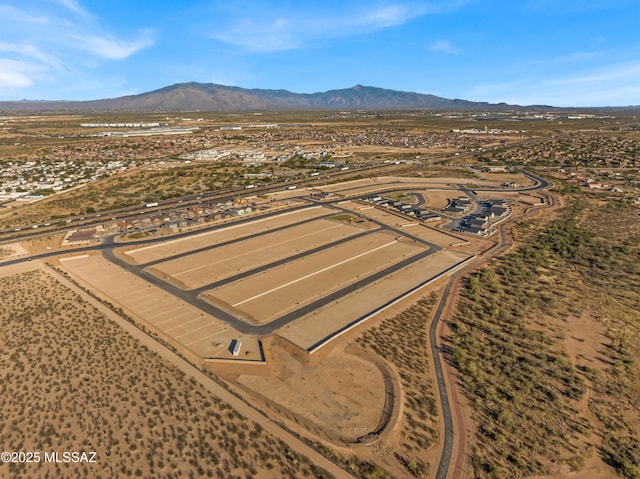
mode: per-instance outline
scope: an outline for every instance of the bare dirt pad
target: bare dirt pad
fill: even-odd
[[[418,261],[378,281],[374,282],[335,302],[317,309],[313,312],[302,317],[279,331],[278,334],[305,350],[309,350],[320,341],[339,330],[358,318],[365,317],[372,311],[392,300],[467,258],[467,256],[445,251],[441,251]]]
[[[175,346],[187,350],[200,358],[232,358],[229,348],[232,339],[239,339],[236,332],[215,318],[167,293],[109,262],[100,255],[72,257],[60,260],[63,267],[89,285],[141,319]],[[243,342],[243,354],[249,352],[252,358],[260,357],[257,340],[250,341],[246,338]]]
[[[305,419],[326,430],[331,434],[349,440],[353,440],[375,430],[384,404],[384,381],[380,372],[372,363],[344,353],[333,355],[316,366],[306,366],[291,357],[282,348],[274,348],[273,377],[242,376],[238,379],[240,383],[251,388],[270,400],[294,412]]]
[[[520,202],[528,206],[542,206],[546,203],[541,195],[522,193],[520,193],[513,191],[506,190],[501,192],[478,192],[479,199],[483,201],[485,200],[498,199],[511,200],[515,202]]]
[[[0,268],[0,278],[2,278],[20,273],[22,273],[39,269],[41,267],[41,263],[38,261],[31,262],[27,262],[14,265],[8,267],[4,267]],[[4,306],[4,297],[2,303]]]
[[[168,276],[188,289],[194,289],[238,273],[252,269],[325,244],[363,232],[363,229],[332,221],[321,219],[282,230],[266,233],[258,237],[252,238],[185,257],[165,262],[154,266],[154,273],[161,278]]]
[[[417,190],[439,188],[451,188],[453,194],[459,194],[454,190],[457,184],[465,184],[469,183],[469,178],[446,178],[424,179],[404,177],[379,177],[370,179],[355,180],[316,188],[328,192],[341,194],[348,196],[361,195],[399,188],[405,189],[410,188],[414,188]],[[489,187],[496,187],[500,185],[500,181],[474,180],[474,184]]]
[[[25,256],[29,254],[27,250],[21,245],[17,243],[11,244],[4,244],[0,246],[0,262],[6,260],[10,260],[20,256]]]
[[[68,451],[96,453],[95,463],[57,463],[43,461],[24,464],[2,462],[0,466],[0,477],[22,478],[67,477],[259,477],[270,478],[293,477],[314,477],[311,466],[304,458],[288,450],[285,444],[241,416],[198,383],[136,341],[80,296],[64,286],[43,270],[35,270],[2,277],[3,307],[0,311],[0,372],[2,379],[0,440],[5,451],[60,452]]]
[[[62,233],[58,234],[53,234],[25,241],[21,245],[31,254],[37,254],[59,249],[63,239],[65,235]]]
[[[408,234],[416,236],[424,240],[435,244],[442,247],[447,247],[464,242],[455,236],[440,232],[414,218],[401,216],[390,210],[386,211],[380,208],[375,208],[367,211],[367,216],[390,226],[400,228]]]
[[[428,191],[420,192],[426,200],[425,207],[435,210],[439,210],[445,207],[448,203],[448,199],[460,196],[460,192],[453,191],[449,190],[450,191],[426,190]]]
[[[375,232],[370,234],[312,255],[285,264],[207,292],[203,297],[212,303],[220,300],[256,323],[265,323],[324,296],[374,272],[424,250],[424,248],[406,241],[398,241],[394,235],[388,233]]]
[[[518,187],[529,187],[534,185],[535,183],[533,180],[527,177],[520,173],[487,172],[478,172],[479,176],[484,179],[497,183],[507,183],[516,182],[518,185]]]
[[[331,214],[332,210],[321,207],[311,207],[305,209],[286,213],[245,223],[225,227],[179,239],[170,240],[160,243],[133,249],[128,249],[124,254],[140,264],[144,264],[149,262],[163,259],[178,254],[187,253],[196,249],[213,245],[234,239],[266,231],[300,221]]]

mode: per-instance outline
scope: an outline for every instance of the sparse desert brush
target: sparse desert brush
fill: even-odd
[[[429,371],[429,356],[427,334],[427,326],[436,298],[435,294],[431,294],[428,298],[424,298],[392,318],[383,320],[380,325],[364,332],[357,340],[364,347],[374,351],[394,366],[400,376],[405,394],[404,406],[406,423],[402,431],[402,456],[407,455],[413,456],[429,449],[435,444],[438,438],[437,424],[438,416],[436,397]]]
[[[304,458],[288,450],[281,444],[274,449],[274,439],[202,387],[128,335],[85,300],[56,281],[48,273],[38,270],[0,279],[0,289],[3,293],[3,307],[0,311],[0,368],[3,372],[0,399],[3,420],[0,424],[0,439],[6,450],[73,451],[97,451],[98,464],[29,464],[18,467],[11,464],[0,466],[0,475],[30,478],[87,475],[110,477],[139,475],[149,477],[216,477],[245,476],[249,474],[260,477],[327,477],[323,470],[319,472]],[[259,459],[267,450],[273,459],[267,465]]]
[[[640,294],[637,278],[640,273],[640,241],[631,228],[590,228],[590,218],[595,224],[601,208],[585,194],[575,198],[565,198],[567,206],[556,219],[540,224],[529,222],[519,227],[520,246],[488,268],[473,273],[466,281],[453,323],[452,358],[462,375],[464,390],[474,410],[474,420],[477,429],[473,463],[476,477],[519,477],[549,473],[548,465],[539,460],[541,456],[553,462],[563,461],[578,469],[584,464],[585,448],[580,446],[593,431],[606,438],[638,429],[637,418],[629,406],[637,397],[640,375],[632,353],[634,348],[629,330],[638,327],[637,315],[627,313],[638,310]],[[600,320],[610,343],[603,351],[608,358],[601,371],[590,367],[575,367],[563,347],[564,334],[551,331],[551,317],[561,321],[572,315],[580,316],[585,310]],[[629,468],[639,457],[632,452],[640,450],[640,438],[635,431],[624,438],[627,448],[607,439],[601,444],[600,454],[623,475],[629,476]],[[591,390],[588,413],[578,408],[588,386]],[[594,364],[597,358],[584,358]],[[593,412],[599,421],[591,420]],[[594,345],[600,351],[601,343]]]

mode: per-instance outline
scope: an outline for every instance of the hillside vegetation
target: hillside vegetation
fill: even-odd
[[[417,477],[425,477],[430,466],[420,456],[436,444],[438,437],[438,410],[434,387],[430,374],[430,370],[427,334],[427,323],[431,315],[436,299],[435,293],[428,297],[420,299],[417,303],[391,318],[383,320],[381,324],[363,333],[357,340],[360,345],[375,352],[393,365],[400,377],[402,387],[405,392],[403,407],[405,423],[402,430],[400,447],[395,456],[411,474]]]
[[[519,247],[492,265],[471,275],[466,282],[452,325],[452,359],[463,378],[463,387],[473,409],[477,443],[472,455],[475,476],[480,478],[523,477],[550,473],[559,463],[579,471],[595,446],[601,458],[625,478],[640,478],[640,442],[638,410],[640,406],[640,377],[637,348],[640,324],[640,234],[629,225],[637,224],[630,202],[600,199],[581,193],[564,198],[567,205],[556,219],[544,224],[540,220],[530,221],[517,227]],[[564,346],[569,324],[577,324],[578,329],[590,327],[581,323],[587,312],[603,329],[606,341],[602,359],[570,357]]]

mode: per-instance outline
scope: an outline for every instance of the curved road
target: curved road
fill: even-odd
[[[354,479],[353,475],[304,442],[298,437],[271,420],[263,413],[253,407],[217,382],[192,364],[164,346],[151,336],[123,318],[92,297],[88,297],[88,301],[96,308],[112,320],[138,341],[191,377],[195,379],[218,398],[231,406],[248,420],[252,421],[260,425],[265,431],[282,440],[294,451],[306,457],[309,461],[331,473],[335,478]],[[72,290],[85,297],[85,292],[56,271],[49,269],[48,271],[59,281]]]
[[[474,261],[473,264],[454,273],[448,281],[429,329],[429,340],[433,359],[443,416],[444,430],[443,448],[435,478],[442,479],[449,477],[449,471],[454,445],[453,417],[440,355],[442,350],[439,345],[437,331],[440,318],[450,300],[451,289],[461,276],[479,263]],[[126,264],[130,267],[126,262],[117,259],[113,254],[113,248],[117,246],[124,246],[124,243],[116,243],[110,238],[102,244],[75,248],[63,251],[54,251],[32,256],[38,259],[92,250],[103,250],[107,257],[113,261]],[[509,190],[514,192],[540,190],[549,188],[552,184],[544,179],[526,171],[521,171],[524,175],[536,182],[534,186]],[[500,237],[500,242],[480,256],[485,261],[499,254],[506,245],[506,237],[503,229],[507,222],[499,225]],[[216,311],[216,315],[222,314],[228,322],[232,322],[237,329],[243,330],[248,327],[252,329],[257,327],[244,322],[240,322],[233,316],[221,311]],[[0,267],[27,261],[26,257],[18,259],[0,262]],[[145,279],[163,287],[168,284],[149,274]],[[168,238],[155,238],[136,242],[137,245],[166,240]],[[187,298],[188,292],[181,291],[186,294],[184,298],[179,294],[177,288],[170,292],[190,302],[193,298]],[[171,236],[175,238],[191,235],[195,232],[187,232]],[[504,191],[496,189],[478,189],[478,191]],[[211,227],[196,231],[197,233],[216,228]],[[290,318],[283,317],[275,321],[286,321]],[[305,205],[287,211],[309,207]],[[250,221],[256,218],[248,218],[239,222]],[[554,205],[553,197],[551,196],[550,206]],[[365,278],[365,282],[374,278]],[[283,326],[272,322],[277,327]],[[272,214],[280,214],[281,210]],[[464,435],[464,430],[458,432]],[[302,313],[298,309],[297,314]],[[317,304],[312,305],[317,308]]]
[[[453,274],[446,285],[429,329],[429,340],[433,359],[442,411],[444,431],[443,448],[435,477],[435,479],[445,479],[458,476],[449,476],[450,464],[454,448],[454,436],[453,417],[447,385],[441,359],[442,350],[439,344],[438,331],[439,322],[447,304],[454,299],[450,295],[452,289],[459,279],[471,269],[477,267],[480,262],[489,260],[502,252],[507,245],[507,240],[504,226],[512,221],[499,224],[500,241],[477,258],[481,259]],[[549,181],[527,172],[521,171],[524,175],[536,181],[535,186],[519,190],[517,191],[546,189],[552,186]],[[550,202],[548,208],[555,205],[554,197],[549,195]],[[465,431],[463,427],[457,433],[464,436]],[[535,213],[539,209],[532,209],[529,214]],[[458,465],[462,462],[463,458],[459,458]],[[459,456],[464,451],[458,451]],[[456,387],[453,383],[450,387]]]

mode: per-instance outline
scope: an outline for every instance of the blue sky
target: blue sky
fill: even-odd
[[[252,88],[282,88],[302,94],[348,87],[359,84],[479,101],[566,106],[615,106],[640,105],[640,7],[637,0],[313,0],[150,0],[0,0],[0,100],[28,99],[77,100],[108,98],[144,92],[185,81],[208,82]]]

